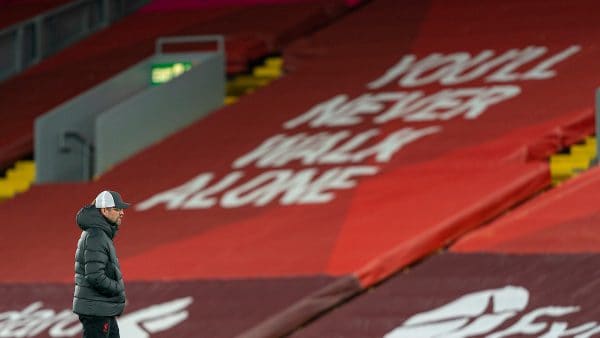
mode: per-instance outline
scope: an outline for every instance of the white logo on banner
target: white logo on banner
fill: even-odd
[[[77,316],[69,310],[64,310],[58,313],[50,309],[43,309],[43,302],[35,302],[21,311],[11,311],[0,313],[0,337],[12,338],[23,337],[34,337],[45,332],[51,337],[75,337],[81,333],[82,328]],[[186,309],[193,301],[193,297],[186,297],[141,309],[117,318],[121,336],[129,338],[150,338],[152,334],[170,329],[188,318],[189,314]]]
[[[552,321],[547,318],[564,316],[581,310],[576,306],[550,306],[538,308],[526,313],[521,312],[527,307],[529,299],[529,293],[526,288],[515,286],[507,286],[503,288],[480,291],[465,295],[451,302],[436,309],[414,315],[405,321],[403,325],[386,334],[383,338],[456,338],[483,337],[487,338],[520,337],[557,338],[562,337],[589,338],[600,333],[600,325],[594,321],[571,327],[564,321]],[[510,319],[515,323],[505,328],[496,330]]]
[[[521,49],[511,49],[502,53],[487,49],[474,56],[465,51],[448,54],[433,53],[421,59],[411,54],[403,56],[399,62],[365,86],[368,91],[355,97],[342,93],[317,104],[302,114],[282,124],[283,130],[291,130],[303,126],[314,129],[323,128],[317,133],[280,133],[268,138],[248,153],[237,158],[232,164],[232,171],[221,176],[211,172],[200,173],[183,184],[151,196],[134,207],[141,212],[162,204],[168,210],[180,209],[233,208],[247,206],[263,206],[275,201],[282,205],[327,203],[335,199],[335,191],[355,188],[361,177],[377,175],[380,171],[380,166],[390,161],[395,154],[408,145],[428,136],[442,132],[441,123],[458,118],[469,121],[479,118],[488,108],[521,94],[521,87],[515,84],[521,81],[546,80],[556,76],[557,72],[552,67],[579,52],[582,47],[575,45],[549,56],[548,47],[531,46]],[[432,84],[448,87],[433,93],[411,89]],[[378,127],[395,120],[401,120],[406,126],[395,130],[383,129]],[[483,82],[484,86],[459,88],[455,86],[477,80]],[[243,169],[250,167],[265,169],[255,176],[248,176]],[[369,130],[358,131],[341,129],[364,124]],[[391,90],[372,92],[391,85],[407,89],[401,91]],[[293,163],[305,167],[297,170],[282,168]],[[336,166],[324,170],[320,165]]]

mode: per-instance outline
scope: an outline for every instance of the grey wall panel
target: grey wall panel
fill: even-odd
[[[101,174],[115,164],[156,142],[172,134],[221,106],[224,100],[225,84],[225,69],[224,59],[221,54],[207,54],[200,60],[201,66],[197,66],[165,85],[156,86],[144,91],[112,108],[99,116],[96,122],[95,139],[96,151],[95,174]],[[171,57],[170,61],[180,61]],[[163,61],[156,58],[156,62]]]
[[[36,183],[86,181],[135,153],[186,126],[219,107],[223,105],[225,89],[225,57],[223,53],[180,53],[156,55],[141,62],[36,119],[35,126],[34,155],[36,163]],[[153,63],[180,62],[191,62],[193,68],[165,84],[151,87],[151,71]]]
[[[49,182],[76,181],[85,181],[89,179],[90,171],[84,168],[90,164],[92,153],[88,154],[87,159],[82,143],[74,137],[65,137],[66,132],[78,134],[89,142],[93,142],[95,118],[103,112],[143,90],[148,87],[148,78],[150,70],[150,63],[146,60],[117,75],[109,80],[78,96],[36,119],[35,127],[34,155],[37,167],[36,182],[40,183]]]

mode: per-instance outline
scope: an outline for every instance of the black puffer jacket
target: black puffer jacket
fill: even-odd
[[[117,225],[110,222],[101,214],[99,210],[92,205],[82,208],[77,215],[77,223],[83,231],[79,240],[75,260],[75,288],[73,304],[73,313],[96,316],[117,316],[122,313],[125,305],[125,289],[114,245],[112,240],[117,232]]]

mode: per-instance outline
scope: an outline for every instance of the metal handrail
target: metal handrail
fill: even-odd
[[[85,12],[80,15],[84,22],[90,15],[92,8],[98,1],[90,0],[75,0],[44,12],[33,17],[19,22],[0,30],[0,36],[6,36],[15,35],[12,53],[14,58],[12,68],[5,68],[5,75],[0,71],[0,81],[22,71],[28,67],[39,62],[44,58],[81,38],[107,26],[113,21],[111,16],[110,7],[110,0],[102,0],[95,25],[88,24],[85,30],[76,35],[72,35],[64,39],[66,42],[64,46],[58,44],[54,46],[47,46],[45,43],[45,33],[43,25],[49,18],[58,16],[71,10],[78,7],[82,7]],[[23,47],[31,41],[24,41],[25,37],[24,31],[29,27],[33,28],[31,37],[35,47],[33,49],[30,60],[24,64],[23,59]],[[150,0],[140,0],[138,6],[132,9],[136,9],[147,3]],[[120,11],[116,19],[127,13],[124,11]],[[51,47],[57,47],[55,51]]]
[[[47,17],[66,11],[78,5],[89,2],[93,2],[93,0],[76,0],[46,11],[31,18],[23,20],[5,28],[0,30],[0,35],[1,35],[10,31],[16,30],[31,23],[35,23],[39,22]]]

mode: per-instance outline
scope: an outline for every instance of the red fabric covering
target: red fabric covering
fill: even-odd
[[[11,227],[11,241],[2,247],[9,256],[20,256],[23,260],[2,262],[5,281],[71,280],[70,266],[34,269],[28,265],[53,266],[51,262],[71,260],[73,243],[79,233],[72,220],[76,209],[104,188],[113,188],[138,205],[163,191],[175,188],[203,173],[214,173],[205,190],[203,202],[215,205],[184,210],[180,204],[168,210],[162,203],[145,210],[129,209],[117,241],[123,267],[129,280],[263,277],[325,274],[338,275],[357,274],[364,287],[373,284],[401,267],[434,250],[550,184],[546,162],[537,160],[592,131],[591,93],[597,81],[590,70],[597,66],[595,40],[579,40],[583,50],[551,68],[556,74],[546,79],[502,83],[520,86],[521,94],[485,108],[477,118],[454,117],[447,120],[411,122],[400,118],[379,124],[373,122],[377,113],[360,115],[361,123],[313,128],[306,124],[285,130],[283,125],[342,92],[352,99],[361,95],[413,90],[392,84],[380,89],[366,90],[366,84],[381,76],[408,51],[424,57],[438,44],[444,53],[463,50],[476,52],[497,42],[498,48],[521,45],[502,34],[494,35],[494,40],[466,39],[460,26],[446,27],[434,1],[429,8],[421,2],[401,4],[395,1],[380,1],[369,4],[313,38],[313,44],[323,46],[334,37],[338,43],[328,45],[322,56],[313,56],[296,71],[234,105],[223,109],[119,165],[98,180],[85,186],[59,185],[40,186],[0,206],[0,210]],[[260,167],[254,161],[236,168],[234,162],[276,134],[303,135],[346,133],[346,140],[372,129],[379,134],[350,152],[356,156],[407,128],[414,130],[436,129],[411,141],[385,156],[376,152],[339,163],[305,164],[296,159],[284,165]],[[339,178],[311,198],[326,199],[322,202],[282,204],[284,194],[307,196],[304,190],[286,190],[287,185],[260,206],[249,202],[238,207],[223,205],[226,194],[259,176],[287,169],[295,174],[315,169],[315,179],[336,168],[378,171],[372,174]],[[528,44],[545,27],[556,27],[564,17],[548,13],[533,24],[524,17],[529,26],[518,40]],[[492,86],[480,78],[463,85],[446,86],[436,82],[415,88],[430,94],[449,88]],[[546,43],[548,51],[559,52],[572,43],[572,36],[562,36]],[[40,247],[21,252],[31,236],[43,238],[54,248]],[[235,171],[243,176],[227,188],[218,188],[213,185]],[[470,25],[488,33],[490,21],[479,20]],[[398,31],[420,33],[398,43]],[[512,6],[488,2],[486,8],[496,11]],[[481,9],[478,5],[461,6],[465,15]],[[580,88],[568,96],[560,95],[566,86]],[[249,189],[241,196],[260,196],[260,189]],[[393,13],[406,12],[407,21],[399,21]],[[36,224],[52,224],[40,229]]]
[[[44,12],[51,10],[71,1],[69,0],[0,0],[0,29],[6,28],[12,25],[28,19],[30,19]]]
[[[123,314],[119,318],[120,336],[129,338],[150,337],[155,338],[190,337],[231,338],[243,332],[256,323],[285,308],[292,302],[315,290],[332,283],[333,278],[321,276],[306,278],[289,278],[250,280],[208,280],[177,282],[132,282],[126,284],[128,303]],[[32,284],[8,284],[0,283],[0,293],[2,300],[0,307],[4,327],[2,332],[5,337],[14,337],[25,336],[38,338],[63,337],[74,338],[83,336],[78,318],[72,311],[73,285],[40,283]]]
[[[247,70],[248,62],[275,51],[299,36],[331,21],[346,10],[346,6],[342,0],[324,2],[297,3],[286,5],[265,5],[250,7],[221,7],[205,9],[141,13],[134,14],[122,20],[48,59],[20,75],[0,84],[0,117],[3,122],[0,126],[0,169],[10,166],[16,158],[24,156],[32,152],[33,123],[35,118],[147,57],[153,53],[155,40],[162,36],[210,34],[223,34],[226,38],[227,68],[229,73]]]
[[[514,253],[563,253],[600,252],[600,226],[599,222],[600,214],[597,203],[600,198],[600,168],[596,167],[586,172],[550,191],[541,195],[529,203],[517,209],[496,221],[466,236],[457,242],[451,249],[457,252],[491,252]]]
[[[501,337],[533,338],[538,337],[594,337],[600,329],[596,319],[600,314],[595,295],[600,291],[600,282],[596,276],[600,254],[557,255],[455,254],[444,253],[430,258],[426,261],[390,279],[290,335],[294,338],[316,338],[329,337],[362,338],[388,337],[399,338],[466,337],[474,338]]]
[[[125,260],[122,264],[132,278],[156,279],[156,271],[169,271],[169,278],[188,279],[203,277],[221,278],[307,275],[324,273],[339,275],[351,273],[358,267],[371,263],[358,273],[364,285],[375,282],[406,263],[419,258],[448,241],[466,228],[473,226],[544,185],[548,174],[542,165],[523,169],[507,167],[492,175],[479,175],[487,168],[480,168],[474,172],[449,168],[444,174],[435,169],[419,167],[414,170],[399,170],[365,183],[346,201],[345,212],[334,207],[329,209],[329,213],[321,208],[313,208],[309,215],[300,207],[276,210],[230,224],[225,224],[210,230],[161,245]],[[426,182],[439,187],[438,196],[456,196],[450,201],[423,192],[425,182],[415,174],[429,171]],[[423,206],[436,204],[436,208],[425,217],[421,216]],[[390,182],[401,177],[414,177],[414,179],[390,186]],[[503,187],[505,180],[520,177],[513,186]],[[395,196],[413,196],[411,201],[394,201]],[[386,250],[393,250],[391,257],[379,258]],[[153,261],[153,270],[145,269],[145,261]],[[328,214],[330,218],[326,227],[321,220]],[[198,262],[198,257],[212,257],[207,261]],[[180,256],[179,252],[193,252],[196,254]],[[378,257],[375,262],[368,262],[372,257]],[[461,206],[471,206],[467,211]],[[444,184],[448,180],[453,184]]]
[[[248,96],[129,159],[95,181],[84,185],[41,185],[0,206],[3,222],[9,225],[0,241],[3,257],[20,257],[0,261],[1,280],[19,282],[59,281],[71,283],[73,251],[80,231],[72,222],[76,210],[103,189],[116,189],[135,206],[127,212],[116,242],[126,280],[232,279],[326,275],[360,279],[363,288],[383,280],[395,271],[436,250],[488,219],[492,219],[550,184],[545,156],[593,131],[593,97],[600,68],[597,42],[600,31],[596,1],[582,1],[576,6],[565,5],[563,1],[456,1],[450,8],[447,1],[407,1],[385,0],[371,2],[287,51],[293,72],[254,94]],[[399,76],[382,87],[368,86],[386,74],[405,57],[434,60],[439,56],[472,57],[491,49],[497,54],[530,51],[538,57],[509,65],[487,65],[486,74],[462,83],[446,83],[439,79],[415,87],[401,83],[410,77]],[[493,88],[518,88],[518,94],[486,106],[474,116],[464,116],[470,109],[450,110],[465,97],[430,98],[434,95]],[[379,123],[375,120],[397,104],[367,100],[397,95],[421,93],[427,100],[398,118]],[[304,140],[297,149],[281,149],[255,161],[240,161],[263,145],[275,143],[282,134]],[[301,315],[293,311],[295,325],[324,311],[323,306],[310,307],[312,294],[287,309],[309,309]],[[297,120],[320,105],[328,105],[335,118]],[[185,196],[152,206],[151,199],[166,191]],[[418,131],[429,132],[399,145],[398,139]],[[435,114],[432,120],[409,120],[417,112]],[[328,303],[342,302],[347,293],[332,292]],[[277,174],[278,185],[255,178]],[[269,162],[293,154],[297,157],[289,161]],[[568,50],[575,51],[560,61],[556,57]],[[330,107],[342,101],[347,104],[343,110]],[[492,20],[482,13],[503,13]],[[432,102],[437,105],[426,112],[423,107]]]

